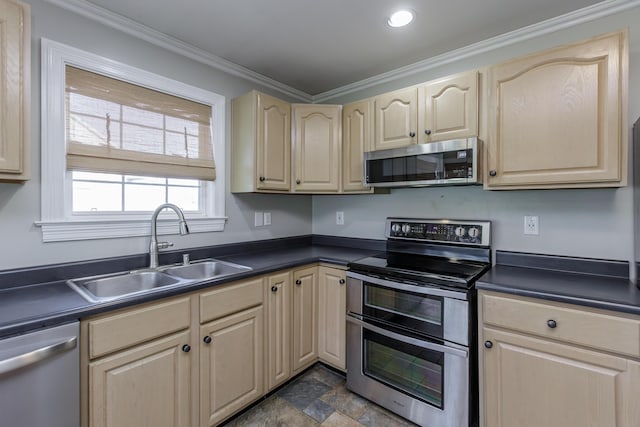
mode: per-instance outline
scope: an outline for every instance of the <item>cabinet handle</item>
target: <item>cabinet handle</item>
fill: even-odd
[[[259,179],[260,182],[264,182],[265,181],[265,177],[264,176],[260,176]]]
[[[302,284],[301,280],[297,279],[299,280],[296,280],[295,284],[297,285],[301,285]]]
[[[182,351],[186,353],[188,353],[191,349],[190,345],[186,344],[182,346]]]
[[[496,170],[491,170],[490,169],[489,174],[491,177],[495,177],[497,174]]]
[[[551,319],[547,321],[547,326],[552,329],[556,328],[557,326],[557,322],[555,320]]]
[[[487,340],[488,341],[485,341],[484,345],[487,349],[491,349],[493,347],[493,343],[491,341]]]
[[[345,284],[346,280],[345,282],[345,279],[340,279],[339,282],[339,284]]]
[[[426,135],[429,135],[433,132],[429,129],[426,129],[425,132]]]
[[[210,336],[206,336],[203,338],[203,342],[207,344],[210,344],[212,342],[212,338]]]
[[[410,132],[409,135],[411,138],[414,138],[416,134],[415,132]]]
[[[278,291],[278,287],[274,285],[274,286],[271,287],[271,291],[273,292],[277,292]]]
[[[299,185],[301,182],[298,178],[296,181],[296,185],[297,183]]]

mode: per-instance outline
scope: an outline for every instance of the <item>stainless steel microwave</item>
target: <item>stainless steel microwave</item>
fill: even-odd
[[[475,138],[470,138],[412,145],[408,147],[368,152],[364,152],[364,162],[365,182],[368,186],[377,187],[401,187],[443,185],[465,185],[481,183],[480,165],[481,141]]]

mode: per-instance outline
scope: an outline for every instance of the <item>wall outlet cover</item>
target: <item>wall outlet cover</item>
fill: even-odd
[[[524,216],[524,234],[527,235],[539,235],[539,217],[537,216]]]

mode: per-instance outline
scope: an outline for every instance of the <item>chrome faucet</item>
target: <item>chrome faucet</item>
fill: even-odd
[[[166,203],[157,207],[153,213],[151,219],[151,238],[149,250],[150,258],[150,263],[149,268],[154,269],[158,267],[158,253],[159,249],[164,249],[173,246],[173,243],[169,242],[157,242],[157,218],[160,212],[165,208],[169,208],[175,211],[179,218],[179,231],[180,235],[184,235],[189,234],[189,229],[182,211],[178,206],[170,203]]]

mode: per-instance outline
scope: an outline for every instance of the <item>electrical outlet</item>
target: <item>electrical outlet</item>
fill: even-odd
[[[539,217],[537,216],[524,216],[524,234],[527,235],[539,235]]]
[[[336,214],[336,225],[344,225],[344,212],[340,211],[337,211]]]
[[[263,222],[264,226],[272,225],[271,224],[271,212],[264,212],[263,218]]]
[[[263,214],[263,212],[255,212],[254,221],[255,221],[254,223],[255,227],[259,227],[264,225]]]

